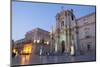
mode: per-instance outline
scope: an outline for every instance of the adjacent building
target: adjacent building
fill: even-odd
[[[33,55],[34,54],[39,54],[37,55],[47,54],[48,51],[49,53],[49,46],[50,36],[50,32],[44,30],[39,28],[36,28],[32,30],[27,32],[25,35],[25,38],[21,39],[16,41],[15,43],[16,49],[17,47],[19,52],[24,51],[25,53],[26,49],[29,49],[26,51],[31,51]],[[32,48],[32,52],[31,50]]]
[[[50,43],[49,45],[50,41],[50,32],[47,31],[40,28],[36,28],[30,31],[25,34],[25,39],[30,40],[33,42],[33,46],[35,53],[35,54],[42,55],[43,54],[47,54],[49,51],[49,47]],[[35,47],[35,48],[34,49],[34,47]]]
[[[47,42],[48,41],[49,43],[50,37],[50,32],[47,31],[40,28],[36,28],[30,31],[25,34],[25,39],[34,41],[35,39],[35,41],[38,40],[43,40]]]
[[[79,28],[78,27],[79,35],[79,44],[80,48],[79,48],[82,53],[87,53],[88,52],[95,53],[96,49],[96,26],[95,28],[96,24],[96,13],[95,12],[90,14],[89,14],[79,18],[80,19],[77,19],[78,26]]]

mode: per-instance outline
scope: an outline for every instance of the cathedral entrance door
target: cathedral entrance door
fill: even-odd
[[[65,49],[65,44],[64,39],[61,43],[61,45],[62,49],[61,47],[62,51],[60,52],[64,53]]]

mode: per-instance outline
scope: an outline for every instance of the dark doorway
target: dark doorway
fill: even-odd
[[[65,49],[65,42],[63,40],[61,43],[62,51],[60,52],[64,53]]]
[[[87,47],[88,51],[90,51],[90,44],[88,44]]]

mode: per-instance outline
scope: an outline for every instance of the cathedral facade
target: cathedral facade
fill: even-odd
[[[63,10],[59,13],[57,13],[56,18],[56,25],[53,31],[52,32],[52,36],[51,34],[52,39],[51,37],[53,43],[52,44],[53,47],[52,48],[54,47],[53,51],[54,49],[54,52],[61,53],[66,53],[74,55],[75,53],[78,49],[78,29],[76,19],[73,13],[73,10]]]

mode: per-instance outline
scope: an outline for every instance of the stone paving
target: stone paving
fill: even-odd
[[[44,56],[30,55],[20,55],[13,58],[12,59],[12,65],[21,65],[34,64],[34,65],[39,64],[45,64],[58,63],[69,63],[72,62],[70,63],[75,62],[81,62],[88,61],[86,62],[91,61],[95,61],[96,59],[96,58],[95,54],[90,55],[92,54],[81,55],[71,56],[64,54],[62,55],[54,55]]]

